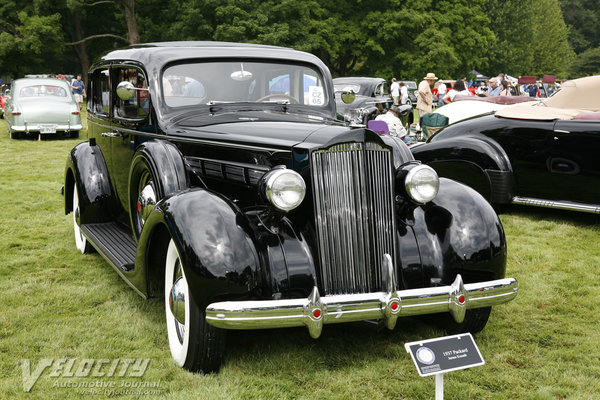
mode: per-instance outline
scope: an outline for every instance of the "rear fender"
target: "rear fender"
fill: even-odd
[[[102,153],[99,147],[88,142],[83,142],[74,147],[69,154],[65,170],[65,215],[73,211],[73,191],[76,184],[78,189],[81,215],[80,214],[80,223],[104,222],[110,220],[109,209],[114,200],[114,196],[106,164]]]

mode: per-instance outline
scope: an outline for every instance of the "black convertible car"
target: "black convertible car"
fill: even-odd
[[[179,42],[138,45],[106,54],[90,69],[87,96],[89,140],[74,147],[67,158],[65,177],[65,210],[72,214],[76,246],[83,253],[96,249],[131,287],[144,297],[164,297],[167,333],[172,356],[179,365],[190,370],[209,372],[220,368],[227,329],[257,329],[305,326],[312,337],[317,338],[326,324],[375,319],[392,330],[399,316],[438,313],[453,317],[444,325],[450,330],[475,332],[484,328],[492,306],[511,300],[517,293],[517,280],[505,277],[506,243],[502,226],[492,207],[475,191],[450,179],[439,179],[433,169],[414,160],[407,146],[388,136],[380,136],[363,128],[352,129],[336,119],[333,84],[328,68],[315,56],[286,48],[246,44],[203,42]]]
[[[561,90],[552,96],[539,101],[513,105],[489,114],[472,118],[447,126],[429,139],[427,143],[413,146],[411,150],[415,157],[433,167],[440,175],[462,182],[474,188],[495,205],[515,203],[596,213],[600,213],[600,96],[600,76],[593,76],[564,82]]]

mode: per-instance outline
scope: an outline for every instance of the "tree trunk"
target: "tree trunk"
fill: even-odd
[[[84,29],[82,25],[81,21],[77,13],[73,13],[74,23],[74,31],[75,41],[81,41],[79,44],[74,45],[74,49],[80,61],[82,77],[87,87],[87,75],[90,65],[90,61],[87,49],[86,40],[82,41],[84,37]]]
[[[124,15],[127,24],[129,44],[135,44],[140,43],[140,37],[138,29],[137,20],[135,14],[135,0],[122,0],[121,2],[123,15]]]

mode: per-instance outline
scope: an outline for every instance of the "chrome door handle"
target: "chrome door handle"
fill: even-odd
[[[116,132],[103,132],[102,131],[101,136],[106,137],[121,137],[124,136],[120,133]]]

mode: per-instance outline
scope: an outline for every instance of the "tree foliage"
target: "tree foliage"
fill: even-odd
[[[18,77],[27,73],[70,72],[86,71],[92,61],[103,52],[131,43],[176,40],[206,40],[252,42],[291,47],[316,54],[328,65],[334,76],[357,75],[391,77],[419,80],[429,71],[443,78],[455,78],[475,69],[492,76],[500,72],[516,75],[551,73],[564,76],[573,57],[570,44],[578,51],[589,45],[599,46],[598,10],[586,13],[596,0],[306,0],[35,0],[25,2],[18,0],[3,0],[0,4],[0,74]]]
[[[551,74],[565,76],[566,70],[574,55],[567,40],[568,30],[563,18],[561,9],[557,0],[491,0],[485,7],[486,14],[494,16],[490,21],[490,26],[496,37],[496,44],[489,49],[491,74],[502,72],[515,76]]]

